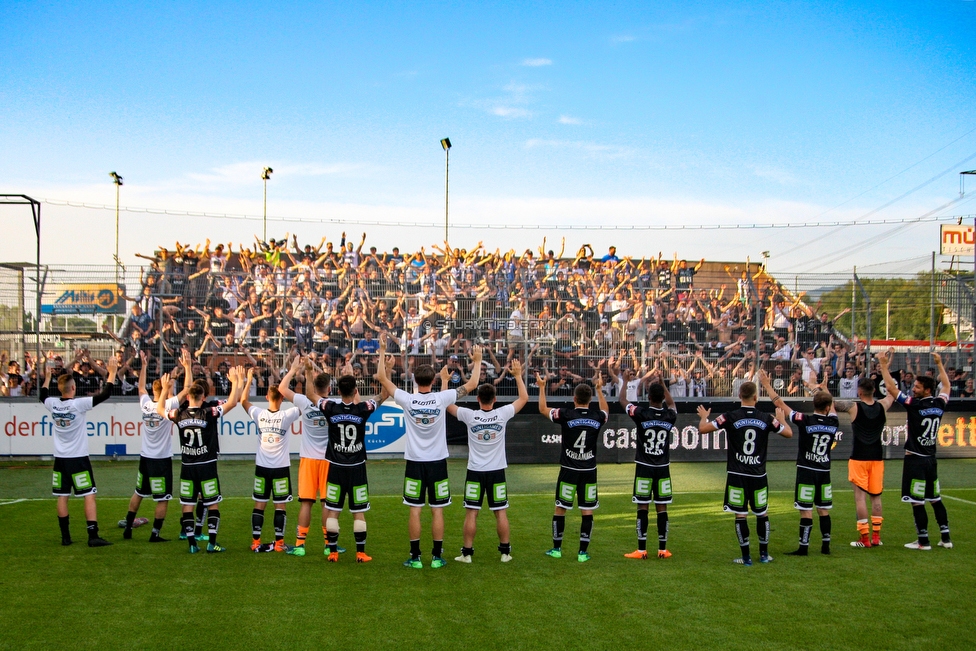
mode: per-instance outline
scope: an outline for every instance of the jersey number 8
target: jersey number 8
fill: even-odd
[[[757,434],[756,430],[752,429],[747,429],[744,433],[743,454],[749,456],[755,452],[756,443],[755,442]]]

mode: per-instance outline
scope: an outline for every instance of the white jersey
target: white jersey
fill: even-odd
[[[508,405],[489,411],[458,408],[457,419],[467,425],[469,446],[468,469],[474,471],[488,471],[501,470],[507,467],[505,444],[506,423],[517,415],[513,405]]]
[[[173,422],[157,413],[157,404],[147,394],[140,395],[142,447],[140,456],[152,459],[167,459],[172,457],[172,446],[171,437],[173,429]],[[179,408],[179,400],[175,397],[170,397],[164,405],[167,412]]]
[[[638,391],[641,383],[641,378],[636,378],[626,382],[626,398],[628,402],[637,403],[639,399]],[[618,394],[623,391],[624,380],[621,378],[618,383]]]
[[[839,398],[857,398],[857,387],[859,380],[859,376],[855,376],[854,378],[841,378],[839,381]]]
[[[398,388],[393,397],[395,402],[404,410],[404,418],[406,438],[404,456],[406,460],[423,462],[443,460],[448,457],[446,438],[446,408],[457,401],[457,390],[451,389],[435,392],[410,394]]]
[[[688,396],[687,387],[688,389],[687,381],[682,377],[671,382],[668,388],[672,396],[683,398]]]
[[[302,425],[302,430],[300,454],[300,458],[317,459],[325,459],[329,443],[328,422],[322,411],[303,394],[295,393],[293,403],[301,411]]]
[[[285,409],[280,409],[274,412],[257,406],[253,406],[249,409],[248,414],[256,424],[259,430],[260,442],[256,455],[256,465],[267,468],[281,468],[290,466],[289,445],[288,446],[291,427],[301,416],[301,411],[296,407]]]
[[[89,397],[64,400],[56,397],[49,397],[44,402],[45,407],[51,412],[53,420],[54,446],[54,456],[61,458],[85,457],[89,456],[86,412],[93,408],[93,399]]]

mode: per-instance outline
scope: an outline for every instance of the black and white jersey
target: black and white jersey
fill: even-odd
[[[219,449],[218,439],[219,435],[218,423],[223,414],[223,406],[210,402],[198,407],[192,407],[185,403],[177,410],[170,410],[169,417],[177,423],[181,447],[182,465],[190,465],[213,462],[217,460]]]
[[[884,451],[881,436],[886,423],[886,414],[884,406],[879,402],[874,402],[869,405],[858,400],[856,417],[852,421],[853,444],[850,459],[857,460],[884,460]]]
[[[905,445],[905,451],[921,456],[935,457],[936,453],[936,443],[942,417],[949,399],[949,395],[943,392],[937,397],[932,396],[917,399],[900,392],[896,400],[905,407],[907,414],[907,427],[908,433]]]
[[[626,406],[626,412],[633,420],[637,426],[637,445],[635,459],[636,463],[649,466],[669,466],[671,433],[677,418],[677,412],[669,407],[655,408],[650,406],[643,408],[638,405],[631,403]]]
[[[349,403],[329,400],[322,398],[317,405],[328,421],[329,444],[326,453],[326,459],[337,465],[346,466],[358,465],[366,462],[367,456],[365,445],[366,423],[370,416],[377,409],[374,399],[358,403]]]
[[[737,410],[720,415],[711,424],[717,428],[726,430],[727,440],[727,472],[733,474],[762,477],[766,474],[765,466],[769,433],[782,433],[784,426],[774,416],[760,411],[753,407],[742,407]]]
[[[562,467],[575,470],[592,470],[596,468],[596,447],[600,428],[608,421],[608,413],[599,409],[571,407],[549,409],[549,419],[562,427],[560,463]]]
[[[839,428],[839,420],[836,414],[823,415],[814,413],[808,414],[792,411],[789,416],[789,420],[797,425],[799,446],[797,460],[797,467],[818,471],[830,471],[831,450]]]

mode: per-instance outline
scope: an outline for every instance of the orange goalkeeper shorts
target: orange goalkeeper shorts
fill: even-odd
[[[848,478],[851,483],[872,495],[879,495],[883,492],[884,470],[884,462],[879,460],[858,460],[850,459],[848,463]]]
[[[300,458],[298,482],[298,500],[315,501],[317,497],[325,498],[330,461],[322,459]]]

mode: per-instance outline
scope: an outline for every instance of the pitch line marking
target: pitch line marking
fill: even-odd
[[[971,505],[976,506],[976,502],[944,494],[941,497],[961,502]]]

